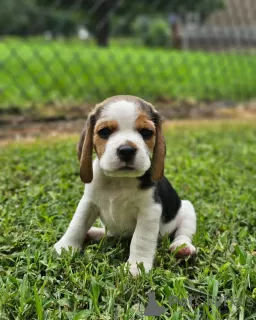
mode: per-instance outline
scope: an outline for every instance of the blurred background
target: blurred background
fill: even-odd
[[[150,2],[143,0],[138,1],[118,0],[23,0],[1,0],[0,23],[0,126],[13,126],[35,121],[56,121],[81,119],[93,105],[109,96],[119,94],[133,94],[149,100],[158,105],[165,118],[225,117],[238,110],[251,114],[255,112],[256,82],[256,0],[154,0]],[[1,132],[0,137],[5,134]]]

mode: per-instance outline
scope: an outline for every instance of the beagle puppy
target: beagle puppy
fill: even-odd
[[[170,247],[170,251],[175,251],[178,256],[189,256],[194,254],[196,250],[191,241],[196,231],[196,216],[194,208],[189,200],[181,200],[172,186],[164,176],[164,160],[166,151],[160,116],[151,104],[137,97],[124,95],[109,98],[97,105],[89,115],[81,135],[77,150],[80,163],[80,178],[86,184],[84,194],[81,199],[71,222],[65,234],[54,246],[56,251],[60,254],[62,249],[75,248],[81,248],[86,239],[100,240],[104,235],[118,237],[122,236],[131,238],[130,251],[128,262],[130,272],[134,275],[139,274],[138,263],[142,263],[146,272],[152,268],[158,237],[166,234],[170,235],[174,234],[174,239]],[[104,228],[97,228],[92,226],[98,217],[101,221]],[[96,153],[96,158],[93,162],[93,148]]]

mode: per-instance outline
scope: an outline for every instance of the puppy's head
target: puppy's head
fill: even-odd
[[[89,183],[93,180],[92,159],[92,153],[94,148],[98,157],[101,170],[108,176],[119,177],[140,177],[150,168],[152,180],[159,180],[163,176],[164,168],[165,145],[160,117],[154,108],[151,104],[137,97],[129,96],[114,96],[97,105],[93,111],[89,115],[78,145],[78,155],[80,162],[80,175],[83,182]]]

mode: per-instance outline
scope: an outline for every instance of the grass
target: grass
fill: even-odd
[[[183,125],[167,129],[166,134],[168,151],[165,172],[183,199],[188,198],[194,203],[198,217],[198,231],[193,242],[200,250],[195,261],[179,262],[167,251],[169,240],[165,239],[159,245],[153,271],[147,275],[143,274],[136,279],[132,279],[124,269],[124,263],[128,257],[129,243],[116,240],[105,239],[98,244],[89,244],[84,252],[75,254],[67,253],[60,257],[56,257],[52,249],[53,245],[66,229],[83,191],[83,186],[78,175],[78,164],[75,152],[75,144],[78,138],[67,138],[60,140],[41,140],[28,144],[16,143],[1,150],[0,163],[2,169],[0,179],[0,319],[74,319],[142,319],[143,309],[147,304],[149,291],[155,291],[157,300],[167,311],[158,319],[256,319],[256,245],[255,232],[256,192],[255,186],[256,170],[255,165],[256,151],[255,147],[256,129],[252,122],[236,123],[230,122],[200,126]]]
[[[198,99],[217,99],[240,100],[248,99],[255,97],[256,87],[256,57],[247,53],[240,54],[230,53],[179,52],[170,50],[123,46],[115,44],[105,49],[99,49],[93,45],[75,41],[66,42],[56,41],[7,39],[0,42],[0,108],[16,105],[23,108],[33,105],[58,104],[69,104],[98,101],[108,96],[125,93],[137,95],[151,100],[161,96],[180,99],[191,97]]]

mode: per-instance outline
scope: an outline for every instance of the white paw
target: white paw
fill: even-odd
[[[133,277],[134,276],[135,277],[140,274],[140,271],[136,264],[135,265],[133,264],[129,266],[129,270]]]
[[[87,242],[91,240],[95,240],[98,241],[102,239],[105,235],[105,228],[91,227],[88,231],[86,235],[85,240]]]
[[[136,264],[138,263],[130,263],[128,260],[126,265],[127,265],[129,269],[129,271],[133,276],[137,276],[137,275],[141,274],[141,271],[138,265]],[[142,262],[141,263],[143,263],[143,266],[146,273],[147,273],[151,270],[152,266],[148,264],[146,264]],[[138,262],[139,265],[140,262]]]
[[[176,253],[175,255],[178,257],[185,257],[194,255],[196,252],[196,248],[189,242],[185,240],[175,240],[170,246],[170,251],[174,251],[179,247],[181,247]]]
[[[71,246],[72,250],[72,251],[78,249],[80,249],[80,246],[75,244],[71,242],[69,242],[61,239],[56,243],[55,242],[54,247],[59,256],[60,255],[62,250],[63,249],[68,251]]]

